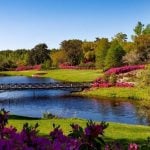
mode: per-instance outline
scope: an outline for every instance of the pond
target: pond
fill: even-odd
[[[144,116],[140,116],[136,104],[128,101],[118,100],[96,99],[71,96],[70,91],[56,90],[22,90],[18,91],[0,91],[0,108],[4,108],[14,114],[35,117],[42,117],[42,113],[49,112],[56,115],[63,117],[73,117],[78,118],[91,119],[97,121],[107,121],[124,123],[135,124],[142,124],[146,125],[150,124],[149,120]],[[55,81],[49,78],[38,78],[26,77],[22,77],[18,76],[20,77],[0,77],[0,83],[42,83],[55,82]]]

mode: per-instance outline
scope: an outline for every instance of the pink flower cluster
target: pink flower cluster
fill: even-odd
[[[96,88],[94,87],[106,88],[115,86],[116,87],[134,87],[134,84],[133,83],[125,82],[117,82],[114,84],[107,82],[102,78],[99,78],[97,79],[93,82],[92,87]]]
[[[41,69],[41,65],[28,66],[20,65],[22,66],[18,66],[16,69],[16,71],[30,70],[40,70]]]
[[[128,66],[124,66],[122,67],[112,68],[110,69],[105,72],[107,74],[117,74],[126,73],[134,70],[143,69],[145,68],[145,65],[136,65],[130,66],[132,65]]]
[[[60,64],[59,67],[61,69],[78,69],[80,67],[76,66],[75,66],[65,63],[64,64]]]

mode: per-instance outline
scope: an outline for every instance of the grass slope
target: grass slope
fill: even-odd
[[[149,87],[141,88],[135,88],[137,87],[131,88],[121,88],[115,87],[112,87],[108,88],[95,88],[88,90],[84,91],[80,93],[79,94],[83,96],[93,97],[102,98],[100,97],[116,98],[124,98],[128,99],[141,100],[146,100],[150,99],[150,89]]]
[[[105,139],[111,141],[113,140],[122,141],[123,143],[128,142],[135,141],[139,143],[143,143],[144,139],[145,141],[147,137],[150,136],[150,128],[149,126],[133,125],[124,124],[114,123],[109,123],[109,127],[105,130]],[[40,126],[39,127],[40,132],[39,134],[43,136],[45,136],[49,134],[49,133],[53,128],[52,129],[52,124],[55,123],[57,125],[61,125],[61,127],[65,134],[68,134],[71,129],[69,124],[76,123],[82,126],[83,127],[85,127],[86,121],[87,120],[77,119],[49,119],[51,120],[43,119],[36,119],[16,117],[11,118],[10,120],[9,118],[9,125],[13,125],[14,126],[20,131],[22,128],[23,124],[27,122],[32,125],[33,125],[38,122]]]

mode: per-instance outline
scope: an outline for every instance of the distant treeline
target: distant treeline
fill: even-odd
[[[37,44],[34,48],[30,49],[6,50],[0,50],[0,70],[14,70],[20,66],[30,66],[37,65],[41,64],[42,68],[45,69],[57,68],[61,66],[68,68],[70,66],[77,66],[85,68],[96,68],[106,70],[112,67],[118,67],[123,65],[136,64],[144,64],[150,62],[150,24],[146,25],[146,26],[139,21],[133,30],[135,32],[132,36],[132,41],[127,41],[128,38],[126,34],[121,32],[117,33],[110,41],[108,38],[97,38],[93,41],[83,41],[78,39],[74,39],[66,40],[62,41],[59,49],[48,49],[48,47],[45,43]]]

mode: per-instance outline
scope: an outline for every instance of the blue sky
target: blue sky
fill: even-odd
[[[41,43],[46,43],[49,48],[59,48],[61,41],[69,39],[95,40],[95,37],[106,37],[110,38],[120,31],[127,34],[129,38],[133,33],[133,29],[139,20],[140,21],[145,24],[150,23],[150,0],[0,0],[0,49],[8,49],[29,48],[33,48],[36,44]]]

